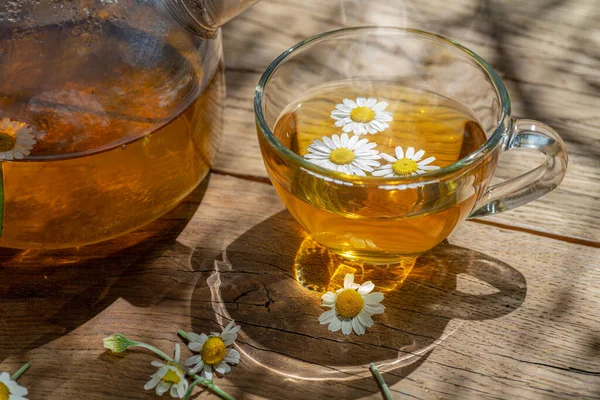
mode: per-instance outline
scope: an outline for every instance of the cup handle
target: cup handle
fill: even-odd
[[[548,193],[558,186],[566,173],[568,158],[565,144],[558,134],[550,127],[538,121],[525,119],[512,120],[512,130],[503,151],[520,148],[528,148],[538,150],[546,156],[546,161],[536,168],[522,175],[492,186],[486,191],[468,218],[480,217],[495,214],[512,209],[532,201]]]

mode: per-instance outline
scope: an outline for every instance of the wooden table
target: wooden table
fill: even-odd
[[[333,399],[380,398],[378,387],[367,371],[353,366],[418,352],[384,374],[395,399],[437,399],[458,398],[523,399],[600,398],[600,35],[600,9],[594,0],[552,1],[430,0],[382,1],[265,0],[224,27],[228,87],[223,144],[212,174],[182,205],[154,224],[114,241],[69,252],[37,254],[3,250],[0,284],[0,370],[14,371],[27,360],[33,365],[20,382],[30,389],[30,399],[128,399],[155,398],[142,387],[154,371],[149,354],[133,351],[117,356],[103,350],[102,338],[116,331],[171,351],[177,340],[176,330],[215,331],[224,311],[241,323],[240,345],[246,351],[239,366],[216,383],[238,399]],[[400,289],[393,317],[396,331],[381,324],[364,337],[347,339],[331,334],[316,323],[318,296],[290,283],[289,263],[304,235],[282,205],[268,181],[256,141],[252,103],[253,89],[265,67],[283,50],[306,37],[346,25],[405,25],[449,36],[479,53],[497,69],[510,90],[515,116],[540,119],[558,130],[567,143],[571,161],[564,183],[550,195],[516,210],[463,224],[424,261],[419,263]],[[517,151],[505,155],[497,179],[515,176],[539,162],[535,157],[526,163]],[[221,292],[214,294],[215,260],[219,260]],[[61,266],[42,265],[57,258]],[[118,250],[128,243],[138,243],[125,250]]]

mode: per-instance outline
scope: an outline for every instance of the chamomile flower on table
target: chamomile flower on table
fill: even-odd
[[[378,102],[376,98],[357,97],[356,101],[350,99],[344,98],[341,104],[337,104],[335,108],[330,115],[332,119],[336,120],[334,126],[342,128],[342,131],[346,133],[353,132],[357,135],[375,134],[389,128],[388,122],[392,121],[392,114],[384,109],[389,105],[385,102]]]
[[[381,157],[390,163],[380,167],[372,173],[373,176],[388,177],[404,177],[406,176],[422,174],[426,172],[436,170],[441,167],[438,166],[429,165],[437,159],[434,157],[429,157],[423,160],[422,159],[425,154],[425,150],[420,150],[416,152],[414,148],[409,146],[405,153],[400,145],[395,148],[395,157],[384,153],[380,153]]]
[[[237,334],[241,328],[240,326],[234,326],[234,321],[231,321],[223,330],[221,333],[212,332],[210,336],[203,333],[199,335],[189,331],[187,335],[190,341],[188,344],[189,349],[200,354],[193,356],[186,360],[185,365],[191,367],[189,372],[195,374],[201,371],[201,376],[207,379],[212,379],[213,373],[226,374],[231,371],[230,365],[238,364],[240,359],[240,353],[231,347],[237,338]]]
[[[3,118],[0,122],[0,160],[6,160],[21,159],[30,154],[31,151],[36,142],[36,138],[31,128],[25,123],[14,121],[8,118]]]
[[[366,172],[373,172],[375,167],[381,166],[378,161],[381,157],[378,151],[374,149],[378,144],[365,139],[361,139],[356,134],[350,138],[345,132],[341,136],[333,135],[331,137],[324,137],[320,140],[315,139],[311,145],[307,148],[308,153],[304,155],[305,159],[312,163],[331,170],[351,175],[366,176]]]
[[[0,372],[0,400],[27,400],[26,396],[28,393],[28,389],[24,387],[19,385],[16,381],[12,379],[10,374],[7,372]]]
[[[158,361],[153,361],[152,365],[158,368],[158,371],[152,375],[151,379],[145,384],[144,389],[148,390],[155,389],[158,396],[162,396],[166,392],[170,392],[171,397],[176,398],[183,398],[189,386],[189,384],[185,376],[185,371],[179,366],[180,358],[180,345],[176,343],[173,363],[169,362],[165,363]]]
[[[334,332],[341,330],[344,335],[349,335],[353,330],[357,335],[361,335],[365,333],[367,328],[373,325],[372,315],[384,313],[385,307],[380,303],[384,298],[383,294],[379,292],[372,292],[375,286],[370,280],[360,285],[354,282],[354,274],[346,274],[344,280],[344,287],[335,292],[327,292],[322,297],[322,306],[332,308],[320,315],[319,320],[320,324],[328,324],[329,331]]]

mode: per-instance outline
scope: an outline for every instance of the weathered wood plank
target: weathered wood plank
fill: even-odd
[[[212,331],[223,312],[235,317],[243,327],[239,342],[246,354],[231,374],[217,383],[239,399],[270,398],[307,399],[380,398],[375,384],[361,364],[409,355],[430,346],[434,349],[418,360],[410,359],[384,375],[396,398],[462,398],[519,399],[598,398],[600,394],[600,319],[598,315],[600,280],[600,250],[524,233],[466,222],[442,246],[421,258],[402,286],[386,295],[386,311],[364,337],[342,337],[317,324],[319,295],[300,287],[293,278],[293,260],[304,235],[282,206],[271,185],[213,174],[205,192],[201,187],[184,204],[153,226],[114,242],[117,249],[123,241],[140,242],[129,254],[77,261],[65,251],[41,254],[4,252],[0,309],[0,370],[12,369],[29,359],[33,366],[21,381],[32,390],[30,398],[59,399],[79,397],[84,392],[89,399],[120,398],[155,398],[141,388],[152,372],[151,356],[133,351],[119,357],[103,352],[101,339],[115,330],[169,350],[177,340],[175,329]],[[345,370],[343,381],[309,381],[281,375],[340,376]],[[71,260],[59,268],[43,266],[43,261]],[[215,260],[221,260],[219,276],[215,274]],[[157,235],[151,235],[158,228],[168,228]]]
[[[223,172],[266,177],[256,141],[252,102],[254,88],[264,68],[284,49],[313,34],[350,25],[380,24],[409,26],[446,35],[473,49],[493,64],[502,76],[511,94],[514,116],[538,119],[554,127],[566,141],[570,156],[569,170],[562,186],[544,198],[514,211],[488,218],[495,222],[600,243],[600,231],[597,227],[600,213],[600,140],[598,134],[600,130],[600,64],[597,52],[600,27],[600,13],[584,0],[563,3],[523,2],[514,1],[494,4],[468,0],[440,4],[438,0],[394,2],[306,2],[301,5],[287,0],[265,0],[258,5],[227,25],[224,30],[228,86],[228,98],[226,108],[225,137],[215,168]],[[499,180],[515,176],[538,163],[540,158],[524,159],[520,154],[507,154],[498,172]],[[240,158],[239,148],[244,148],[244,155]]]

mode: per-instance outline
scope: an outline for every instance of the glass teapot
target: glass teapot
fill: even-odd
[[[208,172],[216,152],[221,125],[224,90],[224,74],[219,26],[259,0],[9,0],[0,5],[0,190],[1,247],[32,249],[74,247],[106,240],[137,228],[163,215],[193,190]]]

